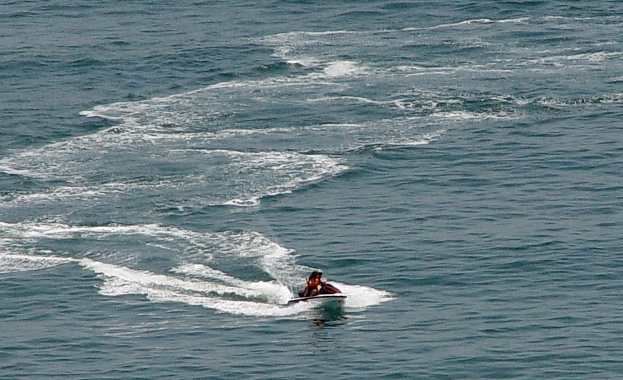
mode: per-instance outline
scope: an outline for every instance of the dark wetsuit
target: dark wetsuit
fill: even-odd
[[[341,291],[339,289],[332,285],[327,283],[323,283],[321,288],[319,292],[319,294],[332,294],[341,293]]]

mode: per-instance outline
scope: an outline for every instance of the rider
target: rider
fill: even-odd
[[[318,271],[313,271],[310,276],[306,280],[306,285],[305,289],[298,292],[299,297],[308,297],[315,296],[321,294],[330,294],[341,293],[341,291],[334,286],[325,282],[322,278],[322,272]]]

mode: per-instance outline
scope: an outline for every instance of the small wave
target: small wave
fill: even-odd
[[[466,111],[460,110],[462,111],[449,111],[435,112],[430,115],[436,118],[462,121],[463,120],[478,120],[497,119],[502,120],[507,119],[511,119],[515,118],[515,114],[503,112],[490,113],[492,112],[474,112]]]
[[[592,17],[577,17],[557,16],[553,15],[551,16],[544,16],[540,19],[547,21],[558,20],[585,21],[590,21],[599,20],[603,21],[605,19],[610,19],[610,17],[598,17],[600,18]]]
[[[324,74],[329,77],[337,77],[348,76],[365,73],[365,69],[361,67],[356,63],[352,61],[337,61],[328,63],[324,69]]]
[[[327,44],[327,37],[345,35],[358,34],[358,32],[343,30],[338,31],[323,31],[319,32],[307,31],[302,31],[282,33],[266,36],[259,38],[253,40],[256,42],[268,45],[273,47],[274,51],[273,55],[286,61],[297,60],[301,60],[309,62],[309,58],[301,57],[299,50],[307,46],[315,44]],[[296,58],[292,55],[297,54]]]
[[[320,49],[321,47],[334,46],[338,46],[341,42],[341,36],[357,34],[361,34],[362,32],[341,30],[336,31],[310,32],[304,31],[284,33],[267,36],[258,39],[255,41],[273,47],[273,55],[289,63],[299,64],[304,67],[311,68],[322,68],[322,73],[312,73],[307,76],[307,80],[311,79],[316,80],[321,78],[330,79],[365,74],[367,73],[367,69],[360,64],[350,60],[335,60],[330,58],[326,53],[327,49]]]
[[[596,103],[616,103],[623,102],[623,93],[617,93],[613,94],[607,94],[599,96],[594,98]]]
[[[550,64],[558,66],[564,66],[564,63],[573,61],[580,62],[586,62],[592,64],[598,64],[610,59],[617,59],[623,56],[623,52],[617,51],[613,52],[609,51],[599,51],[597,52],[592,52],[563,55],[555,55],[533,59],[529,62],[541,64]]]
[[[255,198],[247,199],[232,199],[223,203],[225,205],[240,207],[255,207],[259,205],[260,203],[259,199],[256,196]]]
[[[544,106],[553,107],[564,107],[589,106],[597,104],[619,103],[623,101],[623,93],[613,93],[611,94],[604,94],[590,97],[575,99],[562,99],[550,97],[542,97],[536,100],[537,103]]]
[[[99,186],[60,186],[48,191],[44,191],[20,194],[15,194],[8,196],[0,197],[5,201],[0,207],[14,207],[22,205],[33,205],[57,202],[65,199],[76,200],[88,200],[92,202],[106,196],[113,194],[122,194],[127,192],[134,187],[141,187],[137,185],[118,183],[110,183]]]
[[[320,63],[316,58],[312,57],[300,57],[296,58],[288,59],[286,61],[288,64],[303,67],[309,67],[318,66]]]
[[[396,100],[389,100],[385,101],[377,100],[359,96],[326,96],[324,97],[308,99],[307,102],[313,103],[320,102],[343,101],[344,100],[370,104],[382,106],[395,105],[400,108],[400,99]]]
[[[262,41],[275,42],[273,41],[280,42],[286,40],[297,39],[295,38],[310,36],[329,36],[333,35],[356,34],[360,33],[356,31],[344,30],[330,30],[328,31],[297,31],[281,33],[261,37],[256,40]]]
[[[619,58],[623,56],[623,52],[617,51],[614,52],[610,51],[597,51],[599,52],[582,53],[563,57],[564,59],[575,60],[585,60],[593,62],[602,62],[608,59],[613,59]]]
[[[487,19],[489,18],[471,19],[462,21],[454,23],[443,24],[427,27],[415,27],[401,29],[404,31],[410,31],[431,30],[445,28],[450,28],[468,25],[491,24],[523,23],[529,20],[531,18],[523,17],[525,18],[503,19],[499,20]]]

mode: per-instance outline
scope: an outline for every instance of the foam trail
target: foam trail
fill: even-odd
[[[198,306],[232,314],[261,317],[293,317],[302,314],[310,309],[309,305],[301,304],[293,306],[286,306],[246,301],[238,301],[201,297],[171,292],[152,291],[147,297],[154,302],[182,302],[191,305]]]
[[[135,269],[117,263],[103,262],[92,258],[103,254],[95,252],[89,253],[90,258],[53,257],[53,251],[37,248],[39,255],[15,253],[0,255],[0,273],[46,269],[67,263],[76,262],[86,269],[98,274],[103,280],[99,290],[102,295],[113,296],[140,294],[155,302],[178,302],[205,307],[221,312],[254,316],[273,316],[280,317],[301,315],[314,308],[314,304],[285,305],[293,295],[286,284],[296,283],[308,268],[296,265],[292,251],[273,242],[256,232],[234,232],[203,234],[155,225],[89,227],[64,225],[59,223],[41,224],[16,224],[0,223],[1,228],[7,237],[0,241],[0,246],[9,251],[26,252],[28,246],[37,245],[49,240],[62,240],[91,239],[91,248],[98,241],[109,242],[117,237],[124,239],[134,235],[141,241],[148,236],[145,246],[155,246],[170,249],[177,254],[184,252],[183,256],[190,260],[194,257],[210,260],[213,255],[238,261],[247,261],[251,259],[264,271],[273,277],[276,281],[252,281],[240,279],[202,263],[191,263],[182,264],[170,270],[174,275]],[[349,297],[345,305],[346,310],[356,311],[392,299],[389,293],[368,287],[335,283]],[[110,252],[103,255],[109,260],[120,261],[119,253]]]
[[[183,279],[166,275],[137,270],[83,258],[79,263],[85,268],[101,275],[105,279],[100,289],[101,294],[111,296],[142,294],[154,302],[180,302],[192,305],[197,305],[223,312],[253,316],[293,316],[311,309],[315,305],[303,303],[295,306],[284,306],[292,295],[284,285],[266,282],[248,282],[234,278],[220,271],[201,265],[183,265],[173,270],[174,272],[190,274],[199,274],[207,278],[217,279],[228,284],[221,284],[193,279]],[[348,296],[344,306],[348,310],[355,311],[393,299],[390,293],[363,286],[332,282]]]
[[[68,184],[32,193],[3,196],[3,207],[12,207],[63,202],[80,201],[82,206],[105,201],[113,196],[122,203],[129,196],[135,204],[141,199],[147,208],[154,194],[168,193],[171,197],[187,194],[184,200],[171,200],[176,204],[185,201],[195,205],[227,205],[243,207],[256,206],[262,197],[286,194],[299,188],[343,172],[347,167],[338,159],[324,155],[274,151],[248,152],[220,149],[209,150],[186,147],[188,143],[183,136],[178,139],[150,141],[140,134],[133,134],[123,145],[128,155],[143,164],[145,153],[153,150],[149,166],[128,167],[120,162],[117,156],[108,154],[108,150],[117,150],[122,141],[106,140],[104,145],[86,138],[70,140],[61,145],[56,144],[37,149],[34,156],[25,152],[0,160],[0,171],[48,181],[61,181]],[[85,161],[80,159],[86,150],[93,159]],[[158,172],[158,176],[148,176],[143,173],[152,169]],[[127,167],[125,171],[109,171],[110,167]],[[227,131],[237,137],[250,133],[244,132]],[[154,145],[162,148],[154,150]]]
[[[323,71],[326,76],[331,77],[337,77],[353,75],[360,74],[365,72],[365,70],[352,61],[338,61],[334,62],[330,62]]]
[[[284,285],[271,282],[266,282],[262,281],[256,282],[242,280],[231,276],[221,271],[202,264],[185,264],[172,269],[172,272],[199,278],[216,280],[233,287],[249,290],[253,292],[258,292],[262,294],[270,294],[272,299],[279,303],[283,303],[289,299],[291,295],[289,291]]]
[[[221,271],[202,264],[184,264],[170,270],[173,272],[185,275],[199,277],[209,279],[215,279],[222,282],[233,285],[237,286],[242,287],[248,286],[248,282],[244,281],[228,275]]]
[[[69,258],[42,256],[15,254],[5,254],[0,256],[0,273],[6,273],[28,271],[47,269],[60,265],[76,261],[76,260]]]
[[[99,274],[104,278],[104,283],[99,292],[104,295],[115,296],[133,294],[143,294],[149,299],[156,302],[181,302],[193,305],[198,305],[224,312],[255,316],[280,316],[295,315],[301,312],[303,308],[291,308],[280,305],[286,302],[290,293],[284,286],[273,283],[243,283],[237,280],[231,281],[246,286],[236,286],[224,285],[203,281],[182,279],[165,275],[131,269],[88,259],[83,259],[79,262],[84,268]],[[241,296],[247,300],[238,300]],[[221,274],[220,277],[230,278]]]
[[[391,293],[365,286],[359,285],[349,285],[333,281],[329,282],[334,285],[348,296],[344,305],[347,310],[358,310],[368,308],[366,307],[377,305],[381,303],[393,300],[394,298]]]
[[[17,239],[33,239],[50,238],[54,239],[93,238],[100,240],[108,239],[114,235],[141,235],[150,236],[165,241],[183,242],[187,245],[195,245],[202,246],[201,241],[215,240],[219,238],[219,234],[204,234],[172,227],[165,227],[154,224],[136,225],[89,226],[76,226],[59,223],[19,223],[13,224],[0,222],[0,227],[4,233],[9,233]]]
[[[524,23],[530,20],[530,18],[524,17],[523,18],[495,20],[486,18],[476,19],[471,19],[458,22],[454,23],[445,24],[441,24],[429,27],[404,28],[403,31],[410,31],[431,30],[445,28],[451,28],[461,26],[470,25],[477,24],[475,25],[484,24],[495,24],[520,23]]]

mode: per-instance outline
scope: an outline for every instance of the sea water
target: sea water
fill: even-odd
[[[255,378],[288,379],[316,376],[331,378],[561,378],[619,378],[623,372],[622,240],[623,214],[623,5],[616,1],[347,2],[69,1],[7,1],[0,7],[0,311],[0,378]],[[286,302],[315,268],[349,297],[341,310],[322,310],[303,303],[287,307]]]

